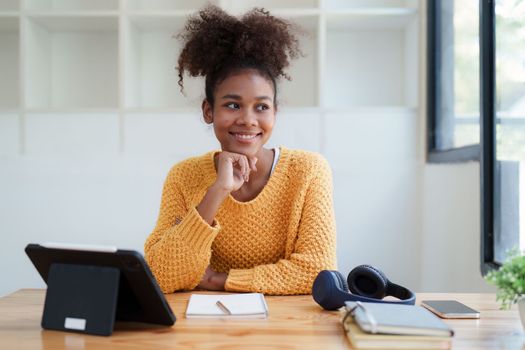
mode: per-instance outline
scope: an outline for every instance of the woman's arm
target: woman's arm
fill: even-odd
[[[213,226],[205,221],[195,207],[188,207],[176,181],[176,172],[172,170],[166,179],[163,190],[160,211],[156,226],[146,241],[144,249],[145,257],[163,292],[168,293],[183,289],[193,289],[198,285],[209,263],[211,255],[211,246],[220,229],[220,225],[216,221]]]
[[[310,294],[313,281],[319,272],[324,269],[336,269],[336,236],[335,217],[333,209],[333,190],[331,172],[327,162],[323,158],[317,173],[308,188],[300,222],[294,251],[288,259],[283,259],[274,264],[260,265],[250,269],[240,270],[230,269],[225,286],[226,291],[237,291],[241,292],[252,291],[261,292],[267,294]]]
[[[216,283],[207,284],[206,281],[215,282],[215,278],[208,277],[209,265],[211,254],[211,246],[220,229],[220,225],[215,220],[215,216],[222,202],[226,199],[230,192],[238,189],[249,177],[250,171],[255,170],[256,159],[249,159],[243,155],[227,152],[222,152],[217,155],[218,174],[215,183],[210,187],[197,207],[187,207],[177,182],[177,171],[172,169],[164,185],[159,217],[155,228],[145,243],[145,257],[163,292],[168,293],[183,289],[193,289],[200,283],[201,287],[208,289],[223,289],[223,284],[217,288]]]

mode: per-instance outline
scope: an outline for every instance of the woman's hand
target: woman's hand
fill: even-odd
[[[247,156],[240,154],[223,151],[216,154],[217,168],[217,178],[214,184],[208,190],[196,209],[204,220],[210,225],[214,226],[214,218],[221,204],[228,196],[231,192],[236,191],[248,180],[251,171],[257,171],[256,164],[258,158],[252,157],[248,158]]]
[[[248,157],[242,154],[223,151],[216,155],[217,165],[217,178],[214,186],[224,191],[231,192],[237,191],[244,183],[249,181],[250,171],[258,171],[255,165],[257,161],[257,157]]]
[[[228,276],[227,273],[213,271],[210,266],[208,266],[202,279],[198,286],[203,289],[216,291],[220,291],[224,290],[225,283]]]

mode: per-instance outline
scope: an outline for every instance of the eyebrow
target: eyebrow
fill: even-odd
[[[239,95],[231,94],[227,94],[221,97],[223,98],[220,99],[229,99],[238,100],[242,100],[242,97]],[[266,100],[273,101],[271,100],[273,99],[268,96],[257,96],[256,99],[259,100]]]

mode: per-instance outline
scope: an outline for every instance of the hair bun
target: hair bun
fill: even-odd
[[[177,36],[184,44],[178,60],[179,84],[183,89],[183,76],[185,72],[192,76],[206,76],[215,74],[226,66],[239,65],[237,66],[253,65],[263,67],[274,80],[282,76],[289,80],[290,78],[284,71],[290,64],[290,60],[302,55],[297,37],[302,32],[298,26],[286,20],[272,16],[268,11],[258,8],[254,8],[239,18],[228,14],[217,6],[209,5],[189,18],[183,30]]]

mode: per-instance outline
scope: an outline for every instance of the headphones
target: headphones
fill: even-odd
[[[360,265],[353,269],[349,274],[346,281],[341,273],[337,271],[328,270],[324,270],[319,273],[313,283],[312,292],[314,300],[325,309],[330,310],[334,310],[338,309],[344,305],[346,301],[354,301],[414,305],[416,297],[414,293],[406,288],[389,281],[383,272],[373,266],[367,265]],[[398,301],[389,301],[381,300],[386,296],[393,296],[401,300]]]

